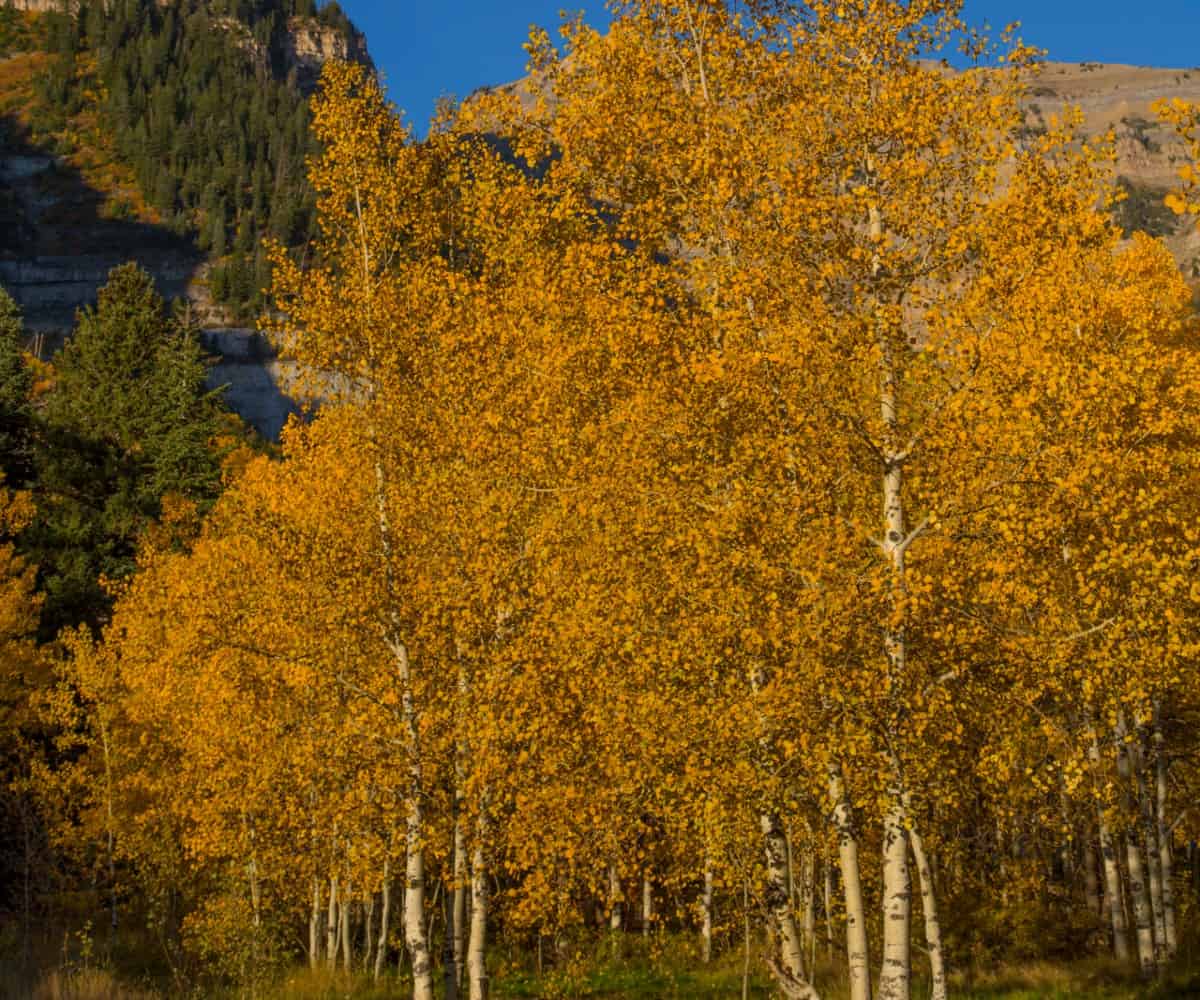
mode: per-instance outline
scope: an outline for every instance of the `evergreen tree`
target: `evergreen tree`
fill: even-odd
[[[0,468],[5,482],[9,487],[24,488],[32,477],[30,435],[30,414],[29,401],[31,386],[31,374],[24,358],[25,333],[20,308],[5,289],[0,288]]]
[[[113,270],[95,308],[81,311],[74,336],[54,359],[55,381],[45,400],[43,433],[37,450],[39,515],[28,536],[31,555],[40,566],[46,605],[43,626],[49,636],[65,625],[102,622],[110,605],[101,578],[119,579],[133,571],[140,532],[159,516],[163,496],[174,493],[205,505],[217,496],[221,460],[214,447],[221,410],[218,394],[205,389],[206,365],[197,333],[169,316],[149,274],[129,263]]]

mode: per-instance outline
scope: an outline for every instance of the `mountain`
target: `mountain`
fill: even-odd
[[[45,354],[70,330],[76,308],[93,301],[112,266],[134,259],[153,274],[163,294],[185,299],[216,345],[229,353],[213,378],[231,382],[230,400],[267,435],[275,435],[292,406],[286,397],[286,377],[265,343],[244,328],[257,314],[269,272],[259,246],[267,235],[299,246],[308,236],[314,210],[303,161],[314,149],[308,126],[308,99],[324,62],[335,57],[371,64],[365,40],[335,2],[319,7],[311,0],[116,0],[62,3],[58,0],[0,0],[0,281],[20,302]]]

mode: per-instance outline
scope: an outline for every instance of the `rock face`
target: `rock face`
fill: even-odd
[[[285,43],[285,56],[289,70],[295,72],[298,85],[305,91],[311,91],[315,86],[324,63],[334,60],[356,62],[374,69],[367,47],[365,37],[355,29],[344,30],[325,25],[315,18],[291,17],[288,22]]]
[[[1032,82],[1026,118],[1027,128],[1035,132],[1046,127],[1051,115],[1061,115],[1065,106],[1077,106],[1083,115],[1082,131],[1090,137],[1101,137],[1111,130],[1115,138],[1115,173],[1128,198],[1117,209],[1117,218],[1128,231],[1139,229],[1164,239],[1189,278],[1200,275],[1200,236],[1191,219],[1179,219],[1162,204],[1166,193],[1178,184],[1178,171],[1188,160],[1187,150],[1170,127],[1159,122],[1150,107],[1158,100],[1177,98],[1200,103],[1200,69],[1175,69],[1092,63],[1046,63]]]

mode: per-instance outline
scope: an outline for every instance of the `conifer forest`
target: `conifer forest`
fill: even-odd
[[[0,50],[38,54],[29,134],[53,134],[87,107],[160,225],[208,255],[211,299],[257,327],[295,367],[306,408],[273,443],[248,430],[207,378],[211,360],[194,316],[133,262],[115,268],[56,352],[34,352],[15,290],[0,304],[0,996],[72,1000],[166,997],[554,998],[769,997],[790,1000],[1200,997],[1200,340],[1195,281],[1162,239],[1132,224],[1110,134],[1089,134],[1070,105],[1029,124],[1030,82],[1045,53],[965,20],[960,0],[613,0],[604,31],[578,17],[529,35],[525,80],[443,103],[425,138],[405,123],[368,60],[331,58],[311,88],[288,66],[297,24],[353,32],[340,7],[296,0],[96,0],[49,12],[0,9]],[[1182,149],[1175,186],[1146,211],[1194,227],[1200,212],[1200,106],[1174,97],[1144,111]]]

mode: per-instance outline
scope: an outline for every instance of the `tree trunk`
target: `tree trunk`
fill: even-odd
[[[443,901],[445,925],[446,924],[442,951],[443,961],[444,1000],[457,1000],[459,978],[455,955],[455,944],[459,932],[455,926],[455,898],[458,893],[448,886]]]
[[[459,796],[456,808],[454,835],[454,886],[452,915],[454,931],[453,938],[453,959],[456,981],[460,988],[464,981],[465,965],[465,944],[467,917],[467,899],[469,888],[468,856],[466,838],[461,816],[461,800]]]
[[[421,838],[423,822],[423,808],[419,798],[409,800],[406,827],[406,881],[404,905],[404,924],[405,940],[411,963],[414,986],[413,1000],[434,1000],[432,968],[427,928],[424,921],[425,899],[425,868]]]
[[[312,904],[309,923],[309,964],[311,969],[316,969],[320,961],[320,926],[321,894],[319,880],[314,876],[312,880]]]
[[[1104,879],[1104,890],[1112,931],[1114,957],[1124,963],[1129,957],[1128,931],[1124,908],[1121,873],[1114,838],[1105,816],[1102,804],[1097,803],[1097,825]],[[1088,754],[1094,773],[1098,778],[1101,767],[1101,754],[1096,730],[1089,721],[1089,732],[1090,740]]]
[[[1153,925],[1153,918],[1149,887],[1149,878],[1135,826],[1125,838],[1130,894],[1133,908],[1139,964],[1143,977],[1152,979],[1157,970]],[[1126,814],[1131,816],[1135,813],[1130,793],[1131,770],[1130,755],[1125,741],[1126,731],[1123,718],[1119,717],[1116,734],[1118,776]]]
[[[644,939],[649,936],[653,915],[653,897],[652,882],[647,872],[643,875],[642,886],[642,934]]]
[[[363,975],[370,973],[372,969],[375,943],[374,930],[375,896],[374,891],[369,891],[363,903],[364,922],[363,945]]]
[[[486,953],[488,902],[487,867],[484,846],[486,840],[487,828],[482,812],[477,825],[477,836],[472,865],[472,905],[468,954],[468,965],[470,988],[469,994],[470,1000],[488,1000],[489,985],[486,964]]]
[[[801,902],[803,909],[803,939],[806,950],[810,957],[809,963],[810,969],[816,961],[813,957],[815,953],[815,855],[812,849],[808,849],[804,854],[801,865]]]
[[[352,898],[352,884],[347,880],[345,893],[340,908],[340,929],[339,933],[342,946],[343,965],[347,972],[353,972],[353,942],[351,932],[351,916],[353,903]]]
[[[911,965],[910,942],[911,912],[911,876],[908,863],[909,841],[902,804],[897,799],[885,818],[883,848],[884,914],[883,955],[879,986],[879,1000],[909,1000],[911,992]]]
[[[377,982],[381,976],[386,956],[388,940],[391,908],[391,881],[389,869],[389,859],[385,858],[383,870],[382,889],[382,904],[380,928],[376,949],[373,978]]]
[[[610,866],[608,871],[609,889],[609,929],[615,934],[621,930],[623,925],[623,913],[624,907],[622,887],[616,866]]]
[[[787,871],[787,840],[782,823],[775,813],[764,813],[761,817],[761,826],[765,844],[766,865],[765,903],[779,937],[781,965],[783,971],[794,980],[804,981],[803,951],[792,908],[792,901],[789,897]]]
[[[1155,963],[1158,970],[1166,966],[1166,931],[1163,884],[1154,799],[1150,784],[1147,760],[1140,728],[1129,752],[1135,782],[1143,843],[1154,933]]]
[[[1178,937],[1174,896],[1173,871],[1172,836],[1167,817],[1168,799],[1168,772],[1160,706],[1156,704],[1154,709],[1153,726],[1153,739],[1155,766],[1155,803],[1156,825],[1162,884],[1162,899],[1164,915],[1164,954],[1167,962],[1174,960],[1178,947]]]
[[[330,878],[330,893],[327,913],[326,928],[326,964],[331,971],[336,967],[338,948],[338,932],[339,928],[338,913],[338,878],[336,874]]]
[[[940,927],[933,876],[920,834],[914,826],[909,832],[909,842],[917,869],[921,891],[926,940],[931,972],[931,1000],[947,1000],[947,985]]]
[[[858,855],[858,845],[851,808],[845,790],[840,767],[830,765],[830,797],[833,804],[833,820],[839,842],[839,865],[842,879],[846,913],[846,942],[850,1000],[871,1000],[871,988],[868,943]]]
[[[711,863],[706,863],[704,874],[704,885],[702,897],[702,958],[706,964],[710,962],[712,958],[713,917],[713,898],[714,878]]]

